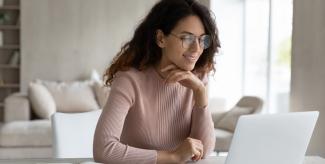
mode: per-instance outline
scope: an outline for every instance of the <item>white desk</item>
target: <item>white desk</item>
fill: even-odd
[[[54,164],[52,163],[59,164],[84,164],[95,164],[91,158],[83,158],[85,159],[80,158],[78,159],[18,159],[4,160],[0,160],[0,164],[42,164],[49,163]],[[209,157],[209,158],[195,162],[191,162],[189,163],[202,164],[224,164],[225,160],[226,157]],[[307,156],[303,164],[325,164],[325,159],[320,157],[314,156]]]
[[[197,162],[194,164],[224,164],[224,163],[226,159],[226,157],[210,157],[208,158]],[[325,164],[325,159],[322,158],[317,156],[307,156],[304,161],[303,164]]]

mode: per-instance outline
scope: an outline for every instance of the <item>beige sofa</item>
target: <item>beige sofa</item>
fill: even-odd
[[[32,108],[31,97],[21,93],[15,93],[6,98],[5,100],[4,123],[0,124],[0,159],[17,158],[47,158],[52,157],[52,132],[50,120],[45,118],[41,118],[35,114],[35,110]],[[250,96],[244,96],[230,111],[222,113],[214,113],[212,116],[215,127],[216,140],[215,151],[220,152],[227,152],[229,148],[236,122],[239,116],[245,114],[254,114],[259,112],[263,105],[262,99]],[[103,92],[99,92],[97,87],[94,91],[94,96],[100,108],[102,108],[109,93],[109,89]],[[60,102],[55,102],[56,104],[60,104]],[[79,97],[74,99],[80,99]],[[62,95],[60,95],[61,99]]]
[[[27,96],[19,93],[14,94],[5,99],[4,118],[4,122],[0,127],[0,159],[15,158],[41,158],[52,157],[52,136],[51,125],[50,120],[46,119],[39,119],[31,120],[32,114],[31,106],[29,100]]]
[[[4,122],[0,124],[0,159],[21,158],[47,158],[52,157],[52,133],[50,117],[54,112],[85,112],[102,108],[106,100],[109,93],[109,89],[103,89],[101,84],[96,86],[97,83],[86,81],[88,82],[61,83],[63,82],[43,82],[41,83],[48,87],[41,92],[35,88],[36,83],[30,84],[28,94],[16,93],[11,95],[5,99],[4,116]],[[44,91],[49,92],[48,95],[44,94]],[[52,109],[45,109],[52,105]],[[89,108],[89,104],[93,104],[93,106]],[[88,105],[85,111],[84,107]],[[50,100],[54,103],[49,103]]]

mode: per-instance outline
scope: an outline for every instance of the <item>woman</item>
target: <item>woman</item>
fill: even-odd
[[[105,76],[107,80],[106,84],[111,85],[111,92],[97,125],[94,138],[94,161],[105,163],[181,163],[191,159],[197,161],[213,150],[215,141],[213,125],[211,115],[207,108],[208,102],[206,86],[207,74],[214,69],[213,62],[213,57],[220,45],[215,24],[207,8],[192,0],[162,0],[155,5],[144,20],[137,28],[132,39],[124,45],[107,70]]]

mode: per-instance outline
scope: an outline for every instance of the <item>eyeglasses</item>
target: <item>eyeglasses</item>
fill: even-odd
[[[182,44],[183,48],[188,49],[196,43],[197,38],[198,38],[200,47],[204,49],[210,48],[209,47],[211,44],[211,37],[208,35],[203,35],[198,37],[194,35],[190,34],[185,34],[181,36],[177,36],[176,34],[171,33],[169,33],[173,36],[181,40],[182,42]]]

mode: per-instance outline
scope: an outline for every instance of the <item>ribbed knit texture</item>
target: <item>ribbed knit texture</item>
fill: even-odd
[[[94,138],[94,158],[96,162],[109,163],[148,163],[153,164],[157,162],[157,150],[173,150],[188,137],[196,138],[203,142],[205,154],[213,150],[215,142],[214,129],[210,112],[207,108],[201,109],[194,107],[193,94],[192,90],[183,86],[178,83],[166,84],[156,71],[151,67],[144,71],[140,71],[133,69],[117,73],[112,84],[110,95],[101,115],[98,122]]]

